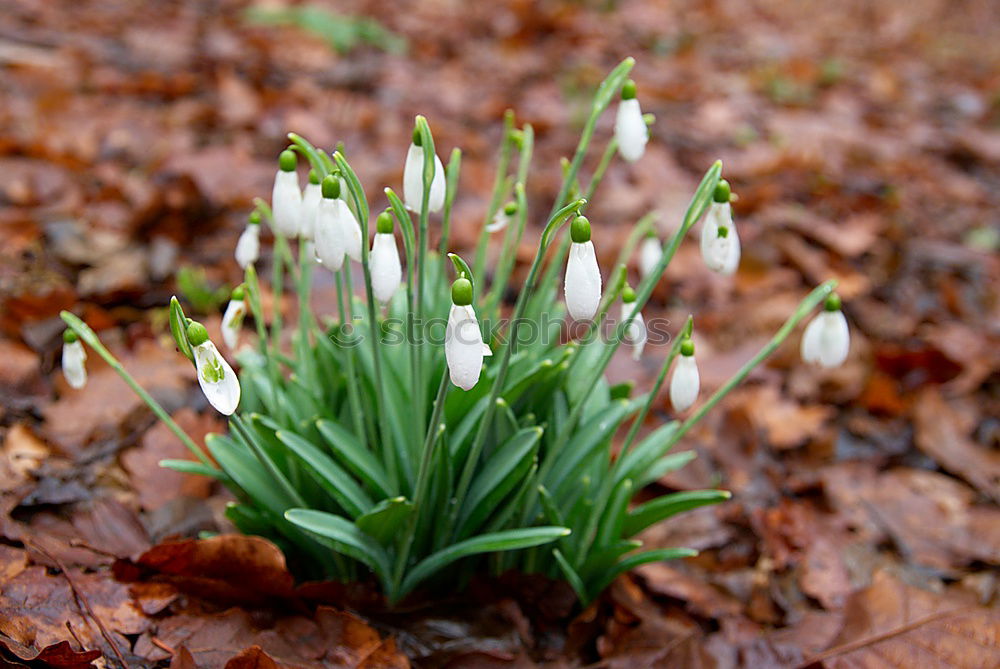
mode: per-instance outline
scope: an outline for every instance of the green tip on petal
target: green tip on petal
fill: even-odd
[[[461,277],[452,284],[452,303],[458,306],[466,306],[472,304],[472,283],[466,277]]]
[[[624,83],[622,90],[621,97],[623,100],[634,99],[636,96],[636,83],[631,78]]]
[[[322,180],[322,197],[328,199],[335,199],[340,197],[341,188],[339,179],[335,175],[329,174]]]
[[[245,288],[244,284],[239,284],[232,290],[230,298],[232,300],[240,301],[244,299],[245,293]]]
[[[589,221],[586,217],[581,215],[576,217],[572,222],[570,231],[571,235],[571,239],[573,243],[584,243],[590,241],[591,237],[591,227]]]
[[[279,154],[279,170],[286,172],[290,172],[295,171],[297,164],[297,158],[295,154],[292,150],[286,149]]]
[[[261,216],[259,210],[255,210],[250,213],[247,221],[249,225],[259,225],[261,221]]]
[[[187,335],[189,342],[192,346],[198,346],[208,341],[208,335],[207,330],[203,324],[193,321],[187,325]]]
[[[512,216],[516,214],[518,209],[517,203],[513,201],[506,203],[504,210],[504,214],[507,216]]]
[[[315,170],[311,169],[308,175],[309,183],[315,185],[319,185],[320,181],[319,177]]]
[[[412,141],[413,145],[418,146],[422,146],[422,139],[419,126],[415,126],[412,135]]]
[[[726,203],[730,201],[731,197],[731,188],[729,183],[724,179],[720,179],[716,186],[713,197],[714,201],[718,203]]]
[[[379,214],[376,220],[376,229],[379,234],[391,234],[394,228],[393,217],[387,209]]]
[[[728,233],[729,231],[727,227],[722,227],[720,226],[717,230],[717,237],[721,238],[725,238],[728,237]]]
[[[831,312],[839,311],[841,309],[842,303],[840,296],[836,293],[832,293],[826,297],[824,304],[824,310]]]
[[[67,328],[63,333],[63,339],[64,343],[72,343],[78,341],[78,336],[76,332],[71,329]]]
[[[693,341],[689,337],[681,343],[680,352],[684,357],[690,357],[694,355],[694,345]]]
[[[626,284],[622,291],[622,299],[624,303],[633,303],[637,300],[637,295],[632,287]]]

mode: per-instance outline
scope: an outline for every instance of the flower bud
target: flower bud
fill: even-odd
[[[302,195],[295,170],[297,161],[294,152],[285,149],[279,157],[279,169],[276,174],[272,194],[272,213],[276,233],[285,237],[295,237],[300,233],[302,212]]]
[[[593,244],[591,240],[591,230],[589,222],[584,216],[577,216],[572,223],[570,231],[572,243],[570,248],[565,277],[564,292],[567,309],[571,317],[576,320],[592,320],[597,312],[601,297],[602,280]]]
[[[700,376],[694,356],[694,345],[690,338],[681,343],[680,354],[675,362],[669,389],[670,402],[676,411],[682,412],[689,408],[696,402],[700,387]]]
[[[619,104],[615,124],[615,137],[617,141],[619,154],[628,162],[635,162],[643,155],[649,134],[639,103],[635,96],[636,90],[634,81],[630,80],[622,87],[622,98]]]
[[[66,329],[63,334],[62,364],[62,374],[71,388],[78,389],[85,387],[87,374],[85,363],[87,356],[83,344],[78,338],[77,334],[72,329]]]
[[[850,345],[849,327],[841,308],[841,298],[835,293],[831,293],[826,299],[823,310],[806,327],[801,343],[801,354],[804,361],[828,368],[839,366],[846,360]]]

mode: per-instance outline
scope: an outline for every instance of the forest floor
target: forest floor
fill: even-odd
[[[293,25],[274,25],[236,0],[129,3],[112,0],[3,0],[0,32],[0,666],[261,667],[407,666],[800,667],[1000,667],[1000,305],[1000,8],[993,2],[935,0],[574,2],[563,0],[341,2],[337,11],[370,17],[397,37],[369,45],[370,26],[339,21],[325,39]],[[341,140],[370,195],[388,184],[398,188],[414,114],[428,116],[442,157],[457,145],[465,152],[452,239],[459,250],[473,246],[487,202],[505,108],[537,130],[537,150],[528,193],[534,212],[548,209],[598,81],[629,54],[643,107],[657,116],[647,154],[637,165],[614,164],[588,210],[603,266],[608,267],[632,222],[656,209],[661,237],[672,232],[701,174],[718,157],[739,199],[734,206],[744,259],[732,280],[704,271],[694,239],[683,244],[647,311],[679,324],[693,312],[704,391],[715,389],[765,342],[811,287],[837,277],[852,330],[852,352],[844,367],[827,373],[801,365],[794,338],[683,441],[698,459],[643,494],[717,486],[733,491],[731,502],[686,513],[648,531],[647,545],[696,547],[699,557],[638,568],[582,613],[561,585],[516,575],[477,584],[463,597],[387,614],[363,587],[294,583],[277,548],[263,540],[234,535],[222,515],[228,496],[204,479],[160,469],[158,461],[187,453],[95,355],[85,391],[71,391],[58,372],[62,308],[81,314],[193,436],[226,428],[199,395],[190,369],[169,343],[164,306],[176,291],[217,328],[220,288],[241,281],[231,252],[255,196],[268,197],[277,154],[291,129],[328,148]],[[615,360],[611,374],[649,385],[665,349],[650,347],[642,361]],[[528,259],[539,232],[535,220],[521,256]],[[598,126],[599,147],[610,135],[611,113]],[[665,398],[650,423],[670,415]]]

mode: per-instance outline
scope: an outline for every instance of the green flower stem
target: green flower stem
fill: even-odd
[[[297,341],[301,349],[298,357],[300,361],[311,359],[310,350],[311,346],[310,333],[317,329],[317,336],[321,336],[310,307],[311,282],[313,261],[309,258],[308,248],[309,242],[304,239],[299,239],[299,259],[297,279],[298,308],[299,312],[299,328],[297,333]],[[302,373],[310,388],[318,388],[319,382],[315,365],[306,364],[304,369],[300,365],[298,370]]]
[[[280,381],[280,372],[278,368],[276,356],[269,355],[269,344],[262,304],[258,277],[254,265],[250,263],[245,270],[245,280],[250,308],[253,315],[258,339],[258,344],[261,354],[267,362],[268,373],[271,381],[270,385],[272,400],[272,407],[280,421],[282,409],[278,400],[278,388]]]
[[[616,138],[612,137],[609,141],[588,186],[586,193],[584,197],[589,200],[592,200],[597,189],[602,181],[605,174],[617,150],[618,146]]]
[[[804,319],[834,291],[838,282],[834,280],[828,280],[813,290],[799,305],[795,311],[766,345],[752,358],[746,363],[693,414],[683,423],[672,438],[673,443],[678,441],[736,386],[746,379],[756,366],[773,353],[785,340],[796,326]]]
[[[73,314],[67,311],[61,311],[60,316],[65,323],[107,363],[143,401],[153,412],[188,449],[202,464],[214,470],[218,469],[205,453],[170,416],[166,411],[131,375],[110,351],[103,345],[94,331],[84,322]]]
[[[507,176],[512,150],[511,132],[514,125],[514,114],[513,110],[506,110],[504,117],[504,123],[496,172],[490,201],[486,211],[483,224],[478,241],[474,258],[473,271],[475,276],[485,278],[487,244],[489,240],[490,234],[487,230],[500,206],[502,200],[509,185]]]
[[[400,589],[423,505],[426,497],[430,470],[436,444],[438,443],[441,432],[439,425],[442,419],[445,400],[450,387],[448,370],[444,369],[434,404],[433,411],[423,444],[420,464],[414,489],[413,508],[398,553],[393,578],[391,600]]]
[[[529,271],[524,288],[519,294],[511,320],[511,325],[503,351],[496,378],[491,391],[484,415],[480,422],[472,445],[465,462],[456,492],[452,497],[448,523],[449,535],[454,532],[458,514],[467,493],[493,419],[498,398],[503,388],[511,357],[517,338],[517,332],[528,298],[534,289],[540,265],[553,236],[569,217],[575,215],[586,204],[586,200],[580,199],[558,210],[550,218],[542,234],[538,249]]]
[[[422,190],[421,206],[419,216],[419,245],[417,275],[417,309],[416,320],[419,330],[419,338],[417,350],[417,373],[414,381],[415,385],[413,394],[418,415],[426,415],[426,380],[424,376],[424,356],[419,344],[423,343],[425,323],[424,317],[426,297],[426,266],[429,261],[429,232],[428,228],[429,212],[429,198],[435,172],[434,158],[437,153],[427,120],[419,114],[415,123],[421,137],[421,146],[423,151]]]
[[[462,151],[456,146],[452,151],[450,159],[446,169],[446,192],[441,225],[441,237],[439,245],[439,254],[443,259],[447,254],[450,235],[450,227],[454,200],[456,195],[461,165]]]
[[[372,443],[376,433],[372,412],[363,410],[358,392],[357,384],[349,381],[356,378],[356,364],[354,346],[347,348],[347,371],[348,379],[347,388],[348,400],[350,404],[354,430],[359,439]],[[353,319],[351,313],[350,295],[345,299],[344,281],[342,275],[349,273],[349,267],[346,266],[334,274],[337,293],[338,309],[341,328],[349,324],[353,326]],[[397,479],[392,474],[394,468],[389,465],[390,479],[395,485]]]
[[[651,211],[646,214],[639,219],[628,237],[622,247],[616,261],[616,266],[621,265],[627,265],[629,259],[633,254],[641,239],[646,236],[651,229],[657,217],[657,212]]]

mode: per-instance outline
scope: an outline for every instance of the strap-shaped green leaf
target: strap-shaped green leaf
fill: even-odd
[[[698,551],[686,548],[668,548],[666,549],[658,549],[636,554],[625,558],[596,578],[591,584],[592,592],[599,592],[609,585],[618,575],[629,571],[642,564],[698,556]]]
[[[622,537],[623,522],[633,490],[633,483],[631,479],[625,479],[616,485],[597,527],[597,533],[592,545],[599,548],[610,545]]]
[[[473,481],[466,499],[463,515],[460,517],[458,537],[466,536],[477,529],[496,508],[497,504],[505,497],[524,476],[530,468],[536,453],[539,440],[543,432],[541,428],[534,427],[520,430],[504,443],[484,464],[481,471]]]
[[[181,306],[179,301],[176,296],[172,296],[170,301],[169,324],[172,336],[181,353],[191,361],[194,362],[193,353],[186,332],[186,317]]]
[[[703,506],[718,503],[731,498],[731,492],[720,490],[699,490],[681,492],[665,495],[652,500],[637,507],[627,514],[623,528],[623,536],[630,537],[656,523],[677,513]]]
[[[637,403],[620,400],[614,402],[581,426],[573,442],[563,449],[544,483],[559,497],[561,492],[576,485],[578,478],[597,453],[608,441],[626,417],[638,408]]]
[[[350,475],[329,456],[307,440],[294,433],[286,431],[279,431],[276,437],[306,464],[317,482],[353,519],[371,510],[373,503],[371,499]]]
[[[321,420],[316,423],[317,429],[330,446],[339,461],[348,469],[373,489],[376,497],[389,497],[391,488],[383,468],[373,453],[366,448],[352,433],[337,422],[330,420]]]
[[[228,484],[232,483],[231,479],[221,470],[217,468],[207,466],[199,462],[190,460],[174,459],[165,459],[158,462],[161,467],[182,473],[199,475],[209,477],[218,480],[224,484]]]
[[[657,428],[623,456],[623,460],[619,469],[620,479],[629,478],[638,479],[651,465],[654,461],[668,451],[675,441],[675,436],[680,424],[676,421],[672,421]]]
[[[385,551],[374,538],[365,533],[353,523],[338,515],[310,509],[290,509],[284,515],[289,522],[310,532],[330,540],[335,549],[365,564],[386,584],[390,573],[390,560]]]
[[[384,546],[388,546],[395,539],[397,531],[413,511],[414,507],[412,503],[402,496],[389,499],[385,499],[375,505],[372,509],[356,519],[355,523],[357,527]]]
[[[658,480],[667,474],[680,469],[692,461],[697,458],[697,452],[692,450],[690,451],[683,451],[665,456],[656,461],[650,466],[639,476],[637,488],[640,489]]]
[[[509,530],[477,536],[447,547],[431,555],[420,562],[409,571],[403,581],[400,591],[400,596],[409,592],[427,578],[459,559],[478,554],[522,549],[551,542],[570,533],[569,528],[544,526],[538,527]]]
[[[582,579],[558,548],[553,548],[552,553],[560,569],[573,589],[580,601],[585,608],[590,602],[590,597],[586,587]]]

